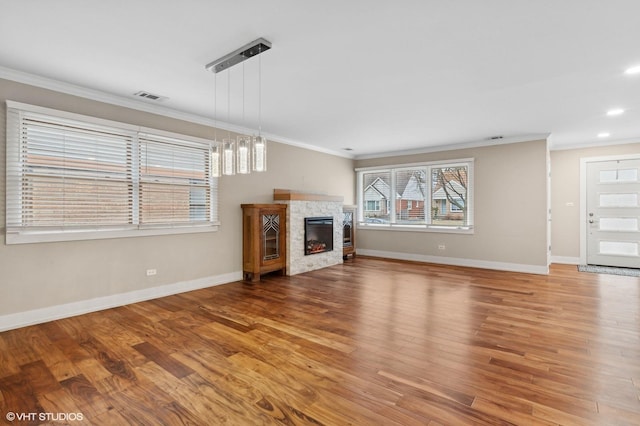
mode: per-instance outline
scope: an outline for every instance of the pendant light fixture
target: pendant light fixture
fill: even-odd
[[[244,135],[239,135],[237,142],[237,174],[249,174],[251,171],[251,164],[250,160],[251,152],[251,137]]]
[[[251,171],[251,163],[250,159],[251,153],[251,138],[246,135],[239,135],[237,141],[237,174],[249,174]],[[245,65],[243,62],[242,67],[242,125],[245,126]]]
[[[223,138],[223,144],[222,171],[224,175],[235,175],[235,140],[231,136],[230,130],[228,130],[227,138]],[[228,74],[227,89],[227,123],[231,122],[230,121],[230,74]]]
[[[222,148],[220,144],[217,139],[217,74],[214,78],[214,138],[213,142],[211,146],[211,156],[210,160],[211,166],[211,177],[221,177],[221,166],[222,156],[221,154]]]
[[[258,136],[254,137],[252,143],[252,160],[253,158],[252,167],[253,171],[258,172],[262,172],[266,171],[267,163],[267,152],[266,139],[261,134],[261,109],[262,87],[261,80],[262,82],[261,73],[261,55],[258,58]],[[259,53],[261,53],[261,45],[259,48]]]
[[[232,132],[228,131],[228,137],[223,139],[221,146],[216,140],[212,149],[212,164],[218,160],[218,168],[223,175],[246,174],[252,171],[261,172],[266,171],[266,158],[267,153],[266,140],[261,134],[261,57],[259,57],[258,70],[258,136],[252,138],[247,135],[239,135],[237,141],[230,136]],[[259,55],[271,48],[271,43],[265,39],[260,38],[206,65],[206,69],[216,74],[222,71],[229,72],[229,68],[254,56]],[[242,99],[243,105],[242,124],[245,125],[245,77],[243,63],[242,80]],[[231,85],[230,74],[228,74],[227,99],[227,124],[230,124],[230,89]],[[213,171],[216,166],[212,166]]]

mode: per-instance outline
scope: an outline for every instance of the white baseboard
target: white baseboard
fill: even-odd
[[[553,263],[562,264],[579,265],[580,263],[580,258],[578,257],[556,256],[551,256],[551,262]]]
[[[123,293],[59,305],[22,312],[0,316],[0,332],[59,319],[70,317],[157,298],[242,280],[242,271],[225,274],[159,286],[151,288]]]
[[[529,273],[546,275],[550,272],[548,266],[542,265],[538,265],[520,264],[479,260],[473,259],[457,258],[425,255],[364,249],[357,248],[357,253],[362,255],[402,260],[423,262],[459,266],[508,271],[525,273]]]

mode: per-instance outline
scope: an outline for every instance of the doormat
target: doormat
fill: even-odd
[[[640,277],[640,269],[630,268],[615,267],[592,265],[578,265],[578,271],[583,272],[599,273],[617,275],[636,277]]]

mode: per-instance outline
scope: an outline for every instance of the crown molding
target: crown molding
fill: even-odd
[[[82,86],[0,66],[0,79],[8,80],[91,100],[149,113],[211,127],[226,131],[245,134],[255,134],[256,130],[191,113],[184,112],[163,106],[150,104],[136,99],[131,99],[121,96]],[[353,155],[312,145],[273,134],[262,132],[264,137],[271,141],[344,158],[354,159]]]
[[[463,149],[483,147],[534,141],[541,140],[545,140],[551,135],[548,133],[534,134],[507,137],[496,140],[480,140],[448,145],[439,145],[422,148],[376,153],[370,154],[356,155],[354,159],[358,160],[391,157],[439,152]]]
[[[618,145],[623,145],[636,143],[640,143],[640,138],[626,138],[622,139],[603,141],[597,141],[578,144],[565,145],[561,146],[555,146],[552,142],[550,145],[550,151],[558,151],[580,149],[595,148],[611,146]]]

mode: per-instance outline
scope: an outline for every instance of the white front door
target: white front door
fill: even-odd
[[[640,158],[608,161],[587,162],[587,210],[586,214],[587,244],[587,264],[640,268]]]

